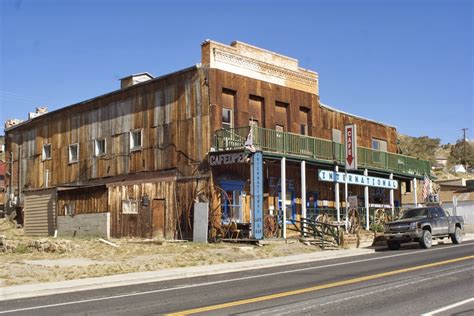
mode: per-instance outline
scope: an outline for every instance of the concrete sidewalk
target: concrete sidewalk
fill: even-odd
[[[385,247],[374,247],[343,250],[325,251],[281,257],[248,261],[189,267],[181,268],[167,269],[156,271],[131,273],[92,278],[88,278],[66,281],[42,283],[20,285],[0,288],[0,301],[57,294],[113,287],[155,282],[186,278],[203,276],[242,271],[261,268],[267,268],[302,263],[363,255],[374,253],[378,248],[387,248]],[[464,240],[474,240],[474,234],[466,234]],[[436,241],[432,244],[436,245]],[[447,241],[444,243],[451,243]]]

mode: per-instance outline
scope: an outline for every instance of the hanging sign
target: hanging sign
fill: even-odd
[[[357,170],[357,142],[356,125],[354,124],[352,125],[346,125],[345,128],[345,164],[346,170]]]
[[[392,189],[398,189],[398,181],[394,180],[376,177],[360,175],[358,174],[347,174],[347,184],[368,186],[381,188]],[[346,174],[342,172],[336,172],[329,170],[319,170],[318,177],[320,181],[332,182],[345,183],[346,181]]]

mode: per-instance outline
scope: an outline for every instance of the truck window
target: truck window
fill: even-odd
[[[438,207],[437,210],[438,213],[440,218],[445,217],[446,217],[446,213],[445,213],[444,209],[443,209],[440,207]]]

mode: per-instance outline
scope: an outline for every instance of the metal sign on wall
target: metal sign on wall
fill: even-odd
[[[345,164],[346,170],[357,170],[357,138],[356,125],[355,124],[351,125],[346,125],[345,128]]]
[[[356,174],[347,174],[347,183],[354,185],[359,185],[375,187],[389,189],[398,189],[398,181],[396,180],[381,178],[377,177],[367,176]],[[318,177],[320,181],[332,182],[345,183],[346,181],[346,174],[342,172],[336,172],[329,170],[319,170]]]
[[[245,163],[246,161],[246,155],[242,150],[241,152],[221,153],[210,153],[209,158],[209,164],[212,166],[226,165],[233,164]]]
[[[255,239],[263,239],[263,157],[261,152],[256,152],[253,154],[252,169],[252,202],[252,234]]]

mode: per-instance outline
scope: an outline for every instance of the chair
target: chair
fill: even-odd
[[[232,221],[230,224],[229,230],[231,239],[237,239],[239,236],[241,231],[238,229],[237,224],[235,221]]]

